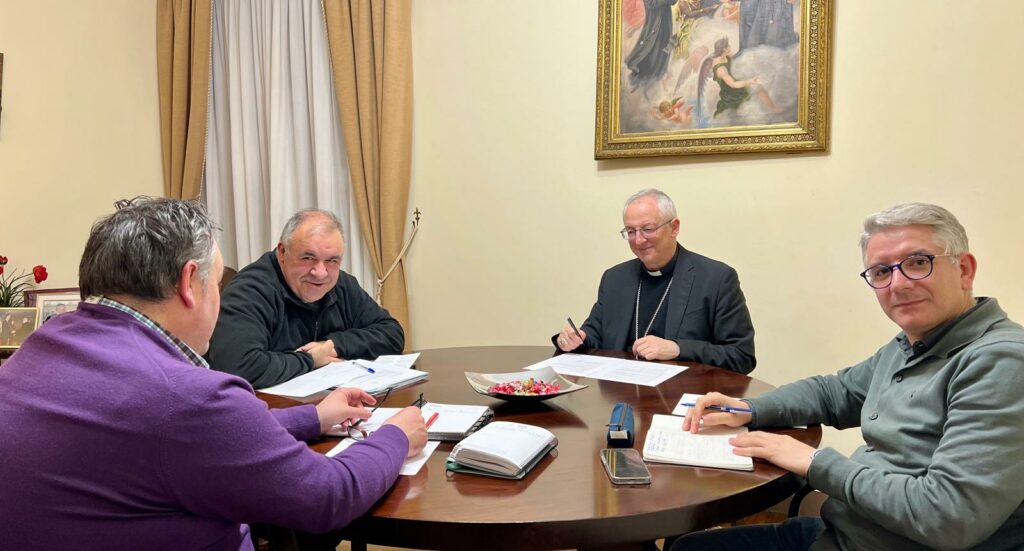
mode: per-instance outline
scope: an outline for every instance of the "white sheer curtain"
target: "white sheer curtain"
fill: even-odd
[[[300,208],[315,207],[333,211],[342,221],[346,247],[342,269],[356,277],[372,296],[376,278],[359,229],[335,98],[321,0],[215,0],[213,5],[212,68],[204,194],[211,216],[224,228],[219,240],[226,266],[242,268],[276,245],[285,221]]]

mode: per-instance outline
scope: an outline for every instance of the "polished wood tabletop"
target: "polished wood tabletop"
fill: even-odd
[[[756,460],[754,472],[649,464],[653,483],[642,486],[616,486],[609,481],[597,453],[606,446],[606,426],[615,402],[628,402],[635,410],[636,432],[635,447],[640,451],[653,414],[671,412],[682,394],[715,391],[738,397],[752,397],[770,390],[772,386],[747,376],[708,366],[684,363],[689,369],[654,388],[585,378],[568,377],[589,388],[541,402],[507,402],[475,393],[465,379],[465,371],[495,373],[515,371],[553,355],[552,347],[499,346],[423,350],[415,367],[429,373],[429,381],[390,393],[385,406],[406,406],[422,394],[427,401],[451,404],[482,404],[495,409],[495,419],[544,426],[558,437],[559,446],[523,479],[516,481],[446,471],[444,461],[454,444],[443,443],[416,476],[400,476],[393,488],[363,517],[346,528],[347,538],[366,543],[425,549],[543,549],[596,548],[651,540],[704,528],[745,517],[776,504],[798,490],[800,478],[766,462]],[[820,442],[820,426],[803,429],[780,429],[772,432],[787,433],[814,447]],[[325,438],[310,444],[323,454],[337,444],[337,439]],[[290,400],[260,394],[272,406],[294,405]],[[591,354],[626,358],[621,352],[589,350]]]

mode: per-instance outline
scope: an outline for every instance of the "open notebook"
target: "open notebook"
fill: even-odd
[[[734,436],[748,431],[746,427],[735,428],[722,426],[702,427],[696,435],[682,430],[683,417],[655,414],[653,418],[644,443],[643,456],[645,461],[749,471],[754,470],[752,458],[735,455],[732,451],[733,446],[727,441]]]
[[[493,416],[493,411],[486,406],[437,404],[428,402],[423,405],[421,409],[425,421],[437,414],[435,419],[428,429],[428,439],[434,441],[459,441],[488,423]],[[371,418],[358,426],[365,434],[370,434],[381,427],[389,418],[397,413],[402,408],[378,408],[373,414]],[[348,436],[348,431],[335,426],[326,434],[337,436]]]
[[[457,444],[447,459],[447,470],[512,479],[521,479],[546,455],[557,446],[557,440],[553,433],[540,427],[518,423],[497,421],[489,424]]]

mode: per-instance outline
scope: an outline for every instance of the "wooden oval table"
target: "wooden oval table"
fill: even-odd
[[[427,382],[392,392],[385,405],[398,407],[410,404],[422,393],[427,401],[451,404],[482,404],[494,408],[495,419],[538,425],[553,431],[559,442],[556,451],[541,461],[522,481],[446,472],[444,461],[454,444],[443,442],[416,476],[400,476],[393,488],[364,516],[346,528],[346,538],[355,542],[424,549],[546,549],[599,548],[646,541],[688,532],[739,519],[765,509],[793,494],[802,483],[798,477],[766,462],[756,461],[754,472],[649,464],[653,483],[643,486],[616,486],[610,482],[600,462],[597,450],[606,447],[606,425],[615,402],[627,402],[635,408],[636,448],[641,449],[653,413],[670,413],[682,394],[715,391],[738,397],[752,397],[772,389],[770,385],[740,374],[708,366],[684,363],[688,369],[655,388],[583,378],[570,378],[590,388],[541,402],[506,402],[474,392],[462,375],[467,371],[496,373],[515,371],[552,356],[552,347],[501,346],[423,350],[415,367],[430,374]],[[820,442],[820,426],[803,429],[781,429],[773,431],[791,435],[814,447]],[[311,444],[312,448],[325,454],[338,440],[326,438]],[[260,396],[273,406],[293,405],[290,400],[267,395]],[[622,352],[591,350],[590,354],[627,358]]]

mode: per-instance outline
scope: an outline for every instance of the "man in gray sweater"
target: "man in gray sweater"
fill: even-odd
[[[972,288],[978,262],[969,251],[966,232],[953,215],[939,206],[913,203],[896,206],[867,218],[861,240],[866,279],[887,316],[903,331],[867,359],[834,375],[810,377],[750,400],[738,400],[714,392],[699,399],[684,421],[682,430],[697,431],[700,424],[761,427],[821,423],[840,428],[860,426],[866,443],[848,458],[831,448],[816,450],[788,436],[753,431],[732,440],[736,454],[764,459],[806,478],[811,486],[828,495],[819,518],[798,517],[776,525],[762,525],[695,533],[679,539],[672,549],[816,549],[870,550],[967,549],[1003,550],[1024,548],[1024,360],[1024,328],[1010,320],[994,298],[974,298]],[[753,413],[726,413],[709,409],[709,405],[747,407]]]

